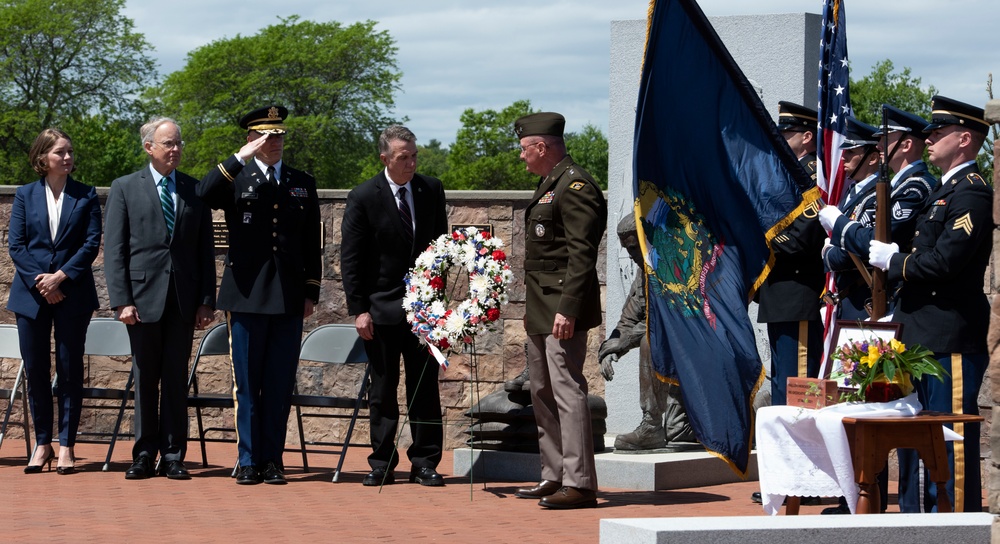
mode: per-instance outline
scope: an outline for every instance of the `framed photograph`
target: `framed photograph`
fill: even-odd
[[[827,365],[828,377],[831,373],[840,371],[841,366],[840,361],[835,358],[835,354],[838,348],[848,342],[863,341],[878,339],[885,341],[893,339],[899,339],[902,329],[902,323],[884,322],[862,322],[847,320],[839,320],[835,322],[833,338],[833,343],[831,347],[831,364]]]

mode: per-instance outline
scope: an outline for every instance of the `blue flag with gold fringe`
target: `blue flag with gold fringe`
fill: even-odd
[[[635,210],[646,267],[648,332],[654,368],[663,380],[679,384],[693,432],[709,452],[727,461],[738,474],[745,478],[751,449],[753,397],[765,378],[747,308],[749,302],[773,261],[769,241],[819,195],[815,188],[803,195],[796,186],[810,186],[809,175],[802,169],[754,90],[694,0],[652,0],[633,144]]]

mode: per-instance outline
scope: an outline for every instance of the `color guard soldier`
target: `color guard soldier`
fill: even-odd
[[[767,324],[769,343],[771,350],[771,396],[773,405],[784,405],[786,401],[786,382],[788,377],[815,377],[819,369],[822,352],[823,325],[820,316],[820,305],[825,273],[820,253],[824,243],[825,235],[817,219],[818,207],[810,207],[790,226],[775,237],[773,243],[775,261],[771,271],[758,293],[759,299],[758,322]],[[782,101],[779,105],[779,121],[777,126],[800,162],[813,178],[813,185],[799,188],[803,193],[815,186],[817,111],[802,106]]]
[[[841,146],[849,188],[838,206],[826,206],[820,212],[820,223],[828,233],[834,228],[829,218],[845,225],[831,233],[829,245],[824,246],[822,254],[826,269],[835,273],[837,292],[834,302],[837,306],[837,318],[847,320],[866,320],[870,315],[866,310],[866,304],[871,298],[871,287],[862,275],[846,247],[843,232],[847,226],[851,230],[866,229],[873,233],[876,194],[875,190],[878,177],[879,156],[877,149],[876,129],[850,116],[846,121],[846,134]]]
[[[918,397],[925,410],[978,414],[977,398],[988,362],[986,339],[991,309],[983,289],[984,276],[990,257],[994,224],[992,215],[993,189],[980,174],[975,160],[989,130],[983,109],[941,96],[932,98],[932,121],[925,129],[930,162],[944,171],[940,186],[931,194],[928,204],[918,216],[911,252],[901,252],[897,243],[870,242],[870,262],[888,272],[889,282],[901,282],[893,320],[903,324],[901,341],[908,346],[918,344],[932,351],[948,372],[943,381],[931,378],[915,381]],[[977,424],[955,424],[955,431],[967,438],[963,441],[946,443],[952,477],[945,486],[956,512],[982,511],[979,435],[981,426]],[[936,508],[937,486],[926,476],[923,505],[928,512]],[[901,509],[919,508],[920,504],[907,504],[902,496]],[[916,483],[917,474],[900,476]]]

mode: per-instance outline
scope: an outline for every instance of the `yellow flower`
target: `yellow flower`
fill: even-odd
[[[869,367],[873,367],[880,358],[880,354],[878,348],[874,345],[870,345],[868,351],[867,355],[865,355],[860,358],[860,362],[865,365]]]
[[[906,345],[901,342],[893,338],[894,339],[890,339],[890,344],[893,351],[897,353],[901,353],[906,351]]]

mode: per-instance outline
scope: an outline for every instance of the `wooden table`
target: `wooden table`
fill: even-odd
[[[872,418],[844,417],[843,421],[851,452],[856,481],[861,489],[855,513],[880,513],[881,498],[876,479],[879,472],[886,467],[889,451],[898,448],[911,448],[917,451],[930,475],[931,480],[942,490],[937,493],[938,512],[952,512],[952,507],[944,488],[951,475],[947,459],[947,453],[942,426],[946,424],[982,422],[984,417],[976,415],[958,414],[924,411],[915,416]],[[799,498],[788,496],[786,504],[786,515],[796,515],[799,509]],[[978,440],[977,436],[970,439]]]

